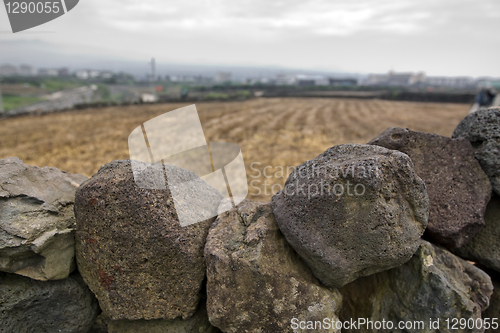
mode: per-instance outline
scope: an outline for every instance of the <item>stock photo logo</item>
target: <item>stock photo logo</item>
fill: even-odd
[[[33,0],[29,1],[19,0],[4,0],[4,3],[13,33],[15,33],[29,29],[43,24],[53,20],[65,14],[74,8],[78,4],[79,0]]]
[[[240,148],[237,144],[222,142],[213,142],[207,143],[195,105],[190,105],[161,115],[149,120],[132,131],[128,138],[129,154],[135,182],[140,188],[149,189],[170,189],[174,204],[181,226],[185,226],[206,220],[228,210],[242,201],[248,195],[248,189],[246,173],[243,157]],[[232,201],[232,205],[225,205],[219,206],[224,199]]]

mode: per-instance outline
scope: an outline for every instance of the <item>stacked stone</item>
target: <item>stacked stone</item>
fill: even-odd
[[[206,266],[203,252],[208,231],[214,219],[204,221],[184,227],[180,225],[169,189],[144,189],[136,184],[129,160],[111,162],[100,168],[97,174],[82,185],[76,193],[75,210],[77,223],[76,236],[76,248],[78,268],[83,278],[98,299],[110,332],[215,332],[216,328],[210,324],[205,307],[205,299],[202,300]],[[145,175],[153,170],[151,165],[136,163],[143,178],[154,179]],[[193,175],[187,170],[176,168],[177,176],[192,179]],[[207,185],[197,189],[210,196],[212,189]]]
[[[75,270],[75,219],[73,211],[75,191],[88,177],[66,173],[54,168],[40,168],[27,165],[17,158],[0,159],[0,328],[1,332],[72,332],[85,333],[89,331],[98,313],[97,300]]]
[[[350,144],[331,147],[314,159],[297,167],[288,178],[283,190],[274,195],[270,204],[245,200],[232,209],[222,209],[217,217],[184,227],[180,225],[169,188],[155,190],[140,188],[135,182],[130,161],[115,161],[103,166],[90,180],[54,169],[30,167],[14,157],[0,161],[0,326],[8,332],[60,331],[65,332],[309,332],[494,332],[491,319],[489,329],[477,324],[499,316],[500,293],[494,287],[500,286],[500,195],[498,188],[500,145],[500,110],[489,109],[470,114],[459,124],[452,138],[400,128],[390,128],[366,145]],[[184,169],[172,168],[179,179],[193,179],[195,175]],[[198,192],[212,198],[215,190],[206,183],[201,183]],[[448,326],[454,318],[467,321],[467,328]],[[136,168],[146,176],[155,167],[144,163]],[[418,327],[399,327],[401,323],[423,325]],[[222,200],[221,209],[232,203]]]
[[[452,332],[446,326],[446,319],[481,320],[481,315],[488,307],[493,288],[490,276],[480,269],[450,252],[466,248],[484,229],[486,208],[492,192],[490,181],[475,157],[472,145],[466,139],[455,139],[398,128],[390,128],[366,145],[343,145],[332,147],[314,159],[297,167],[288,179],[283,190],[273,197],[271,203],[277,224],[290,244],[309,266],[316,277],[326,286],[338,288],[344,300],[339,315],[341,322],[357,322],[361,318],[371,324],[343,327],[342,332]],[[420,328],[397,327],[401,323],[424,323]],[[470,330],[466,328],[455,332],[481,332],[485,329]],[[435,243],[422,240],[421,236]]]

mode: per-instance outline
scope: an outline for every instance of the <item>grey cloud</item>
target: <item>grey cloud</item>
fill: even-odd
[[[164,62],[237,64],[246,65],[278,65],[303,68],[342,69],[348,71],[383,72],[392,68],[396,70],[425,70],[428,74],[469,75],[500,75],[496,60],[500,45],[500,0],[360,0],[342,1],[328,0],[280,1],[258,0],[194,0],[172,1],[152,0],[139,2],[135,0],[83,0],[73,11],[43,27],[58,33],[43,35],[17,34],[13,36],[1,33],[0,40],[37,38],[69,53],[132,59],[145,62],[152,56]],[[4,55],[19,51],[18,46],[10,46]],[[0,10],[0,26],[5,13]]]
[[[151,0],[147,2],[141,2],[126,0],[109,0],[105,2],[97,0],[86,0],[93,2],[101,17],[105,18],[110,25],[122,29],[153,29],[158,27],[179,30],[213,29],[214,31],[230,29],[236,33],[254,29],[281,29],[285,30],[298,28],[313,34],[349,35],[361,31],[381,31],[398,34],[421,32],[430,29],[442,23],[444,19],[448,22],[465,15],[469,17],[490,16],[492,12],[500,12],[500,4],[494,1],[450,0],[437,1],[423,0],[418,1],[408,0],[393,1],[385,0],[332,1],[324,0],[296,1],[275,1],[257,0],[253,1],[211,0],[194,0],[178,2],[166,2],[159,0]]]

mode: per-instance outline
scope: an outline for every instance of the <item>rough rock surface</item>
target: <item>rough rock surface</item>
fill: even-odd
[[[220,214],[210,231],[205,248],[205,255],[207,263],[207,307],[210,323],[227,333],[252,332],[268,333],[275,332],[291,332],[291,318],[307,321],[322,320],[326,318],[337,319],[337,313],[341,303],[341,298],[337,290],[330,290],[320,284],[312,274],[310,270],[288,244],[275,223],[269,203],[261,203],[245,200],[236,207],[227,212]]]
[[[101,312],[96,318],[89,333],[108,333],[108,326],[110,321],[109,317],[106,316],[105,313]]]
[[[500,108],[492,108],[488,109],[482,109],[468,115],[462,120],[454,131],[452,137],[457,138],[462,137],[470,141],[474,149],[475,155],[484,171],[488,176],[495,192],[500,196]]]
[[[458,255],[464,258],[476,261],[487,267],[500,272],[500,196],[494,194],[487,207],[485,215],[485,225],[471,240],[467,245],[455,251]]]
[[[427,225],[428,211],[428,199],[424,182],[416,175],[410,158],[403,153],[376,146],[348,144],[331,147],[317,157],[297,167],[287,180],[284,189],[273,196],[271,203],[277,224],[290,244],[306,262],[320,281],[328,287],[340,287],[358,278],[398,266],[409,260],[419,246],[419,240]]]
[[[436,243],[442,244],[449,248],[457,248],[463,246],[484,224],[484,213],[491,194],[491,186],[488,178],[475,158],[472,146],[465,138],[453,139],[435,134],[413,131],[403,128],[393,128],[388,129],[370,142],[370,144],[401,151],[409,156],[415,166],[415,170],[425,183],[429,197],[429,218],[426,233]]]
[[[493,288],[490,277],[483,271],[443,249],[422,240],[422,244],[411,260],[399,267],[370,276],[361,278],[345,286],[341,290],[344,300],[340,316],[342,321],[360,318],[366,318],[374,322],[383,320],[394,323],[393,329],[381,329],[376,332],[419,332],[423,333],[432,332],[482,332],[482,330],[447,330],[445,319],[459,318],[472,319],[481,318],[481,311],[488,307]],[[424,328],[409,330],[399,330],[397,326],[400,321],[424,321]],[[375,332],[373,328],[364,326],[354,330],[344,330],[341,332]],[[440,319],[440,329],[433,329],[428,326],[430,317],[433,321]]]
[[[205,305],[200,302],[200,306],[194,315],[184,320],[179,318],[172,320],[166,320],[162,319],[154,320],[137,320],[133,321],[129,320],[125,320],[111,321],[108,326],[108,332],[111,333],[174,333],[213,333],[220,332],[217,328],[213,327],[209,322]]]
[[[490,304],[488,308],[482,312],[482,319],[490,318],[489,322],[491,323],[491,318],[497,318],[498,325],[490,326],[490,328],[485,330],[486,333],[494,333],[499,331],[500,327],[500,322],[499,324],[500,318],[500,274],[497,272],[487,272],[489,273],[493,283],[494,289],[493,293],[490,299]]]
[[[76,243],[76,254],[79,271],[87,284],[96,295],[103,311],[113,320],[126,319],[132,320],[145,319],[174,319],[180,316],[185,319],[195,313],[200,297],[200,291],[205,275],[205,263],[203,255],[204,243],[213,219],[183,227],[180,226],[169,190],[152,190],[140,188],[135,183],[129,160],[112,162],[100,168],[98,172],[77,190],[75,202],[75,213],[77,222]],[[199,187],[199,192],[207,191],[208,196],[213,189],[205,182],[207,188]],[[179,175],[191,172],[177,167]],[[145,163],[143,173],[151,171]]]
[[[20,159],[13,157],[0,160],[0,270],[26,276],[39,280],[54,280],[66,278],[75,269],[74,256],[74,240],[75,220],[73,211],[75,192],[77,188],[87,177],[80,175],[75,175],[48,167],[40,168],[24,164]]]
[[[0,273],[0,331],[16,333],[49,332],[82,333],[88,333],[98,312],[98,302],[78,274],[71,274],[67,279],[55,281],[39,281],[8,273]]]

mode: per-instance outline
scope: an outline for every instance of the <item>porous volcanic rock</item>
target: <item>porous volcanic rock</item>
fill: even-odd
[[[473,235],[479,231],[484,224],[484,213],[491,194],[492,189],[488,178],[475,158],[472,146],[465,138],[453,139],[435,134],[414,131],[404,128],[392,128],[388,129],[368,143],[370,144],[401,151],[409,156],[415,166],[415,170],[425,183],[429,197],[429,218],[426,233],[433,241],[452,249],[461,247],[468,242]]]
[[[295,169],[286,181],[284,189],[273,196],[271,203],[277,224],[290,244],[306,262],[320,281],[328,287],[340,287],[358,278],[398,266],[409,260],[419,245],[419,240],[427,225],[428,211],[428,199],[424,183],[415,172],[410,158],[401,152],[371,145],[346,144],[332,147],[314,159],[306,162]]]
[[[500,196],[494,194],[487,207],[485,215],[485,225],[471,240],[471,241],[461,248],[454,252],[460,256],[480,263],[485,266],[498,272],[500,272]]]
[[[291,322],[294,317],[300,321],[321,321],[325,318],[336,320],[341,303],[341,297],[336,289],[329,289],[321,285],[305,264],[289,245],[277,227],[269,204],[245,200],[236,207],[219,215],[209,233],[205,249],[205,256],[207,263],[207,309],[210,323],[227,333],[248,332],[262,333],[291,332]],[[337,330],[318,330],[318,332],[332,332]],[[293,332],[304,332],[308,331],[298,329]]]
[[[343,329],[342,332],[385,332],[390,333],[417,332],[425,333],[432,332],[481,332],[485,330],[453,330],[451,326],[453,318],[462,319],[476,319],[481,318],[481,311],[488,307],[493,288],[490,277],[480,269],[457,257],[446,250],[433,245],[423,240],[422,244],[410,261],[396,268],[370,276],[361,278],[341,288],[344,301],[340,316],[342,321],[356,320],[361,317],[373,322],[380,321],[386,322],[386,328],[377,330],[366,325],[353,330]],[[424,326],[419,328],[414,327],[407,330],[398,328],[399,322],[406,323],[424,322]],[[439,327],[435,329],[430,327],[429,322],[430,318],[434,321],[439,320]],[[450,329],[447,328],[446,319],[450,319]],[[392,328],[387,322],[392,322]]]
[[[76,243],[76,254],[79,271],[91,290],[96,294],[103,312],[113,320],[125,319],[139,320],[187,318],[194,314],[200,299],[200,291],[205,275],[205,263],[203,255],[205,240],[213,219],[207,220],[184,227],[180,225],[169,189],[148,189],[137,187],[129,160],[110,162],[99,169],[97,174],[83,184],[76,193],[75,212],[77,222]],[[212,187],[200,179],[199,193],[206,193],[207,199],[214,195]],[[170,174],[178,173],[178,177],[195,175],[188,170],[172,167]],[[138,162],[140,172],[152,172],[152,165]],[[143,178],[155,181],[153,176]]]
[[[199,308],[194,315],[184,320],[179,318],[171,320],[160,319],[154,320],[126,320],[110,321],[109,323],[107,332],[112,333],[177,333],[213,333],[220,332],[220,330],[212,326],[209,322],[204,302],[200,302]]]
[[[13,157],[0,160],[0,271],[19,274],[38,280],[54,280],[66,278],[76,268],[74,259],[75,247],[74,239],[75,221],[73,208],[76,188],[88,178],[82,175],[75,175],[50,167],[41,168],[25,164],[18,158]]]
[[[454,131],[452,137],[455,138],[464,138],[471,142],[475,155],[484,171],[488,176],[495,192],[500,196],[500,108],[491,108],[489,109],[481,109],[466,116],[459,124]]]
[[[78,274],[73,274],[64,280],[52,281],[39,281],[18,275],[6,273],[0,273],[0,331],[16,333],[49,332],[84,333],[89,331],[98,312],[98,304],[96,299]]]

